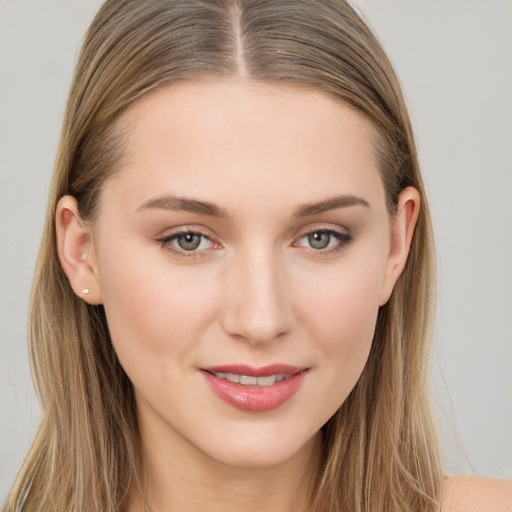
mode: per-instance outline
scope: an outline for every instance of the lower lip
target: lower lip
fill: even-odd
[[[260,412],[269,411],[278,408],[295,394],[301,386],[307,374],[307,370],[303,370],[287,379],[266,387],[258,386],[248,386],[241,384],[231,382],[225,379],[219,378],[208,372],[202,371],[208,383],[217,396],[233,407],[244,411],[255,412]]]

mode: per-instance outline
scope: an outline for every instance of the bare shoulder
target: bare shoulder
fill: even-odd
[[[440,512],[512,512],[512,482],[478,477],[454,477],[446,480],[444,494],[445,495],[444,504]]]

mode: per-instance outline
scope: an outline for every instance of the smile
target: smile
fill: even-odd
[[[276,374],[268,376],[254,376],[242,375],[231,373],[224,373],[218,372],[213,374],[218,378],[223,379],[233,383],[238,383],[247,386],[253,386],[268,387],[273,385],[277,382],[280,382],[287,379],[291,377],[292,374]]]
[[[210,388],[218,398],[236,409],[248,412],[264,412],[278,408],[290,399],[301,387],[309,372],[309,368],[278,364],[259,368],[242,365],[233,365],[211,368],[203,368],[201,372]]]

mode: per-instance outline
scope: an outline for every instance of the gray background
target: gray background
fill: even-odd
[[[357,0],[357,4],[380,36],[401,77],[417,133],[421,159],[431,199],[438,248],[439,268],[439,305],[432,367],[435,395],[447,468],[454,473],[478,473],[512,480],[512,52],[512,2],[508,0]],[[32,436],[38,420],[38,409],[30,379],[26,341],[26,315],[32,271],[41,234],[47,192],[67,92],[79,42],[101,1],[95,0],[0,0],[0,501],[4,496]]]

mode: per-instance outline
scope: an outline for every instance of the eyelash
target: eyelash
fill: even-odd
[[[335,230],[331,228],[324,227],[311,230],[301,235],[297,240],[299,241],[311,235],[321,233],[335,238],[338,242],[335,247],[320,249],[315,249],[311,247],[303,247],[310,253],[316,256],[323,256],[332,255],[341,252],[349,245],[355,241],[353,235]],[[188,251],[184,249],[180,249],[172,245],[172,242],[183,236],[190,235],[197,236],[204,240],[211,242],[216,245],[209,236],[200,232],[189,229],[176,232],[166,236],[156,239],[162,248],[171,252],[182,258],[201,258],[207,256],[207,249],[199,250],[192,250]],[[293,242],[295,247],[297,242]]]
[[[300,236],[299,241],[313,234],[325,234],[336,239],[338,243],[334,247],[322,249],[315,249],[311,247],[306,247],[306,250],[316,256],[324,256],[336,254],[346,249],[348,245],[352,244],[354,241],[354,236],[350,234],[335,230],[327,227],[316,228],[309,231]]]
[[[176,232],[172,234],[156,239],[157,242],[160,243],[161,247],[175,254],[179,257],[184,258],[200,258],[206,256],[206,250],[195,250],[187,251],[184,249],[180,249],[172,245],[172,242],[176,240],[181,237],[188,235],[194,235],[213,243],[210,237],[203,233],[189,229]]]

